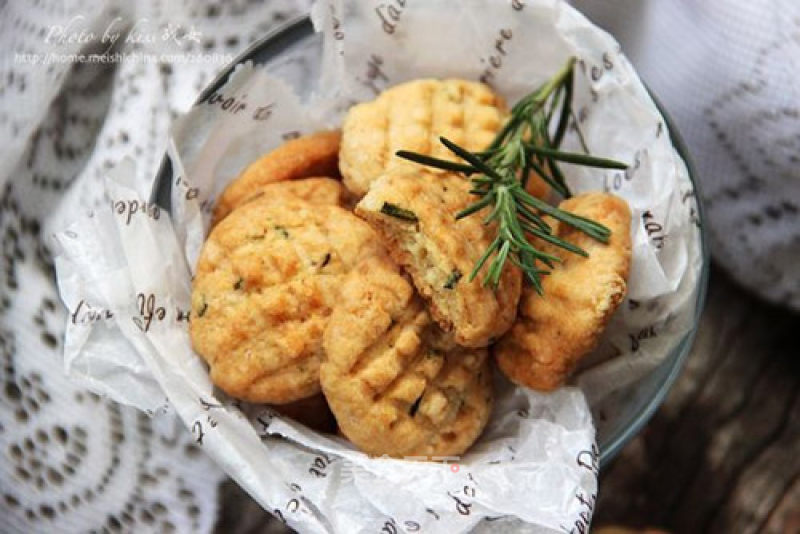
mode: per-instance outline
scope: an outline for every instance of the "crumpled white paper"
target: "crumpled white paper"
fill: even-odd
[[[322,34],[322,72],[314,95],[304,103],[290,85],[252,65],[240,65],[224,86],[176,123],[169,152],[173,170],[171,214],[147,202],[149,192],[135,190],[131,161],[112,171],[105,182],[109,207],[80,218],[56,237],[62,249],[56,264],[61,294],[71,313],[64,346],[67,371],[115,399],[152,412],[171,403],[190,428],[197,442],[268,510],[303,532],[464,532],[472,529],[587,532],[596,499],[598,456],[587,398],[594,407],[654,369],[686,333],[693,318],[702,254],[693,190],[685,165],[671,146],[663,119],[614,41],[562,1],[435,0],[419,5],[394,0],[379,4],[342,0],[317,3],[311,15]],[[512,102],[546,79],[574,54],[579,60],[574,98],[577,126],[592,153],[632,163],[628,172],[596,171],[562,166],[573,191],[605,189],[625,197],[633,208],[633,262],[628,295],[596,351],[575,379],[579,386],[544,395],[517,388],[497,376],[495,409],[484,435],[465,457],[429,462],[366,457],[341,438],[318,434],[266,407],[235,402],[213,388],[204,362],[192,352],[187,330],[192,272],[206,231],[213,199],[244,166],[289,137],[336,125],[350,103],[372,98],[383,88],[410,79],[428,76],[480,79],[492,85]],[[306,72],[301,83],[317,83],[306,70],[281,62],[270,73]],[[310,65],[320,54],[319,41],[304,47]],[[579,149],[575,127],[567,136],[567,148]]]

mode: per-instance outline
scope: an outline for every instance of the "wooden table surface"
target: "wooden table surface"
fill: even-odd
[[[594,521],[595,531],[604,534],[638,531],[647,527],[674,533],[716,532],[741,534],[755,532],[800,533],[800,353],[795,335],[800,334],[800,316],[758,301],[731,282],[721,270],[712,268],[708,299],[693,350],[683,372],[662,406],[644,430],[630,442],[601,476],[599,498]],[[242,534],[287,532],[285,526],[274,520],[231,481],[222,486],[218,532]]]

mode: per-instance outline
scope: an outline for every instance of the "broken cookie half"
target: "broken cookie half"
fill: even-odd
[[[506,332],[514,320],[521,289],[521,271],[515,266],[509,265],[504,269],[496,289],[483,283],[483,269],[472,281],[469,276],[475,265],[490,245],[496,230],[494,225],[484,225],[480,214],[456,220],[455,215],[473,202],[469,181],[458,175],[447,173],[430,173],[423,169],[416,172],[387,173],[373,182],[368,193],[355,208],[355,212],[377,230],[386,244],[393,259],[402,266],[411,277],[420,294],[429,302],[431,314],[443,329],[452,333],[457,343],[467,347],[485,347]]]

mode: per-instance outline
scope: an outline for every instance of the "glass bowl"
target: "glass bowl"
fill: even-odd
[[[619,393],[623,409],[610,416],[598,427],[597,442],[600,452],[601,469],[639,432],[659,407],[678,376],[691,349],[705,300],[709,271],[709,254],[704,224],[705,219],[702,206],[698,199],[702,254],[702,265],[698,283],[696,308],[691,328],[659,366],[648,374]],[[266,66],[270,74],[285,79],[302,99],[311,95],[320,68],[322,41],[322,35],[314,32],[313,25],[306,15],[289,22],[254,43],[243,52],[214,79],[201,93],[196,103],[202,103],[213,93],[223,86],[236,65],[247,61]],[[152,199],[165,209],[169,211],[172,183],[172,171],[169,160],[165,157],[154,183]],[[652,93],[652,97],[664,118],[674,147],[686,163],[696,193],[699,189],[688,150],[669,116]]]

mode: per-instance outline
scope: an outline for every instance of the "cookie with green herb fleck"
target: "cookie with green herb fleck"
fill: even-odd
[[[578,195],[562,202],[558,207],[572,214],[593,219],[609,228],[611,232],[608,244],[595,240],[571,226],[549,217],[544,217],[559,238],[566,239],[583,249],[589,256],[567,252],[550,243],[537,240],[535,245],[562,259],[542,279],[543,296],[532,287],[526,287],[520,303],[519,316],[512,328],[492,349],[499,367],[508,378],[517,384],[548,392],[563,385],[582,357],[594,349],[612,315],[625,296],[631,257],[631,210],[624,199],[607,193],[592,192]]]
[[[366,223],[339,206],[314,204],[287,196],[281,203],[264,196],[240,206],[213,228],[200,254],[193,283],[190,331],[193,347],[209,364],[212,381],[229,395],[246,401],[282,404],[311,396],[319,392],[319,368],[322,357],[322,336],[332,308],[338,297],[342,279],[362,257],[385,253],[374,232]]]
[[[479,437],[488,420],[492,405],[491,368],[488,363],[487,349],[462,348],[434,322],[411,283],[389,257],[371,256],[355,268],[344,281],[339,300],[333,311],[324,336],[325,359],[319,372],[322,388],[342,433],[360,449],[368,454],[425,459],[463,454]]]
[[[469,192],[470,183],[462,177],[451,173],[430,173],[423,167],[411,172],[387,173],[373,182],[368,193],[355,208],[356,214],[368,221],[383,238],[392,257],[407,270],[419,292],[430,304],[430,312],[444,330],[451,331],[459,344],[471,347],[485,346],[503,334],[513,324],[521,289],[521,272],[512,266],[502,272],[497,289],[483,285],[480,275],[470,281],[470,273],[491,242],[494,225],[484,225],[480,216],[456,220],[455,215],[474,201]]]
[[[359,104],[350,109],[343,122],[339,165],[345,185],[357,197],[363,196],[369,189],[371,183],[385,172],[413,168],[413,164],[395,156],[397,150],[410,150],[455,161],[451,154],[438,143],[438,137],[443,135],[454,139],[473,150],[481,150],[489,144],[500,129],[507,114],[505,102],[485,84],[457,79],[440,80],[423,79],[411,81],[389,88],[372,101]]]

